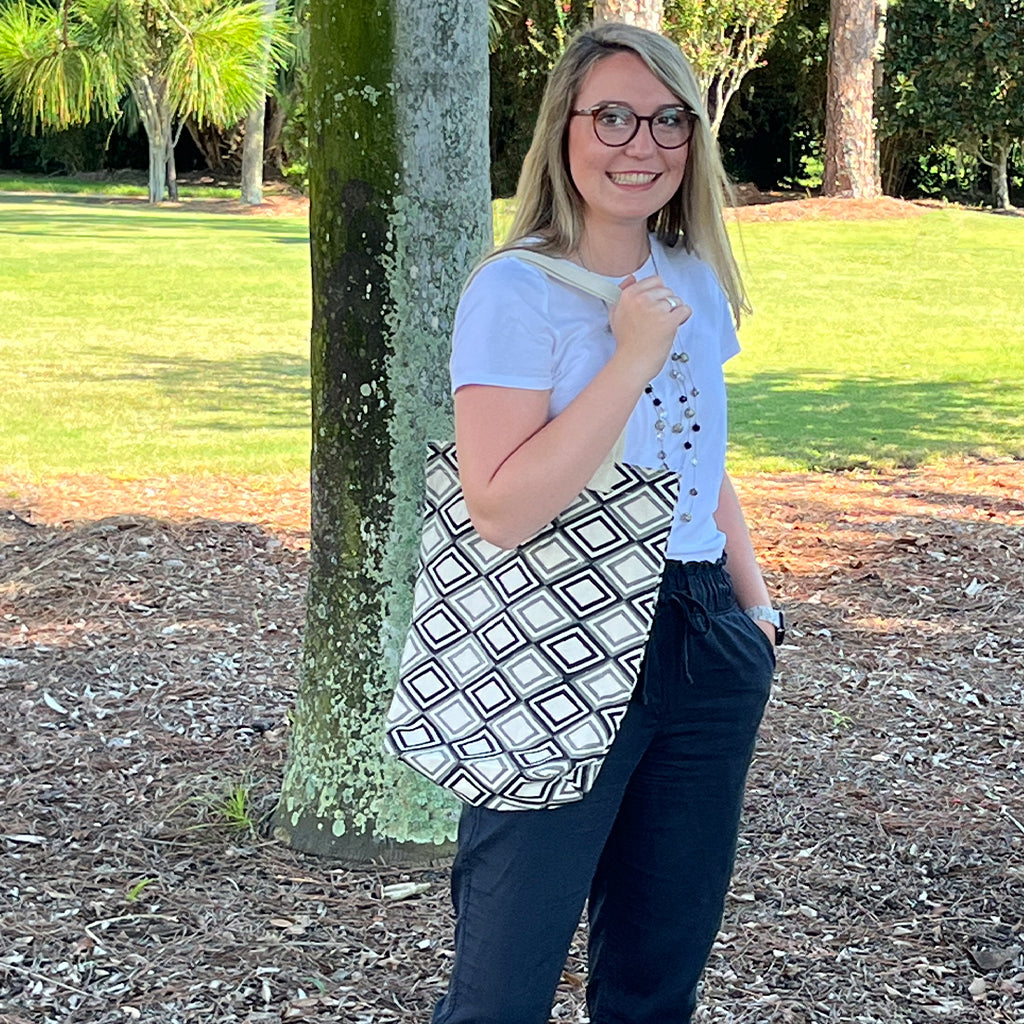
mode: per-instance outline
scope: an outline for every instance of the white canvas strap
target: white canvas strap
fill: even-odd
[[[621,294],[619,287],[605,278],[588,270],[566,259],[553,257],[528,248],[518,248],[499,252],[483,260],[475,269],[469,280],[485,266],[506,258],[514,258],[537,266],[550,276],[562,282],[600,298],[610,306],[617,302]]]
[[[527,248],[518,248],[499,252],[483,260],[475,269],[467,281],[467,285],[483,267],[503,259],[512,258],[534,265],[556,280],[595,296],[611,306],[617,302],[621,294],[619,287],[610,281],[566,259],[549,256]],[[613,469],[616,462],[622,462],[625,444],[625,429],[617,440],[588,483],[588,488],[600,492],[607,492],[615,481]]]

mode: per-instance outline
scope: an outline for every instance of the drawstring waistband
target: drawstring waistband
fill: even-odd
[[[693,685],[693,680],[689,666],[689,641],[691,632],[704,636],[711,632],[712,624],[710,614],[704,605],[691,595],[684,592],[674,592],[670,598],[670,602],[677,606],[682,616],[684,624],[682,647],[682,654],[683,680],[689,685]]]
[[[667,665],[655,664],[669,657],[674,665],[676,655],[681,656],[681,680],[691,687],[694,683],[689,664],[692,637],[705,637],[711,633],[713,618],[735,606],[731,582],[725,569],[725,555],[714,562],[706,561],[682,562],[670,560],[666,562],[652,627],[652,637],[667,628],[674,639],[666,646],[664,640],[649,643],[638,680],[636,699],[646,705],[664,695],[663,687],[668,681]],[[648,689],[649,670],[659,682],[655,692]],[[664,620],[659,628],[658,619]]]

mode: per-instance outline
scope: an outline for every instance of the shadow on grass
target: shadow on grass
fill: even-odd
[[[298,235],[288,241],[307,242],[305,223],[298,218],[252,216],[242,212],[201,206],[205,202],[213,204],[223,201],[196,199],[184,201],[197,206],[151,206],[143,200],[130,197],[53,194],[26,195],[0,193],[0,223],[7,214],[30,213],[31,219],[20,225],[3,224],[4,233],[16,235],[49,235],[65,226],[73,227],[80,233],[85,225],[92,229],[124,229],[130,217],[144,218],[147,230],[179,230],[183,227],[200,227],[206,230],[237,230],[248,233]],[[59,211],[62,204],[79,208],[65,212]],[[88,210],[87,220],[83,220],[84,210]]]
[[[872,376],[841,380],[818,375],[763,373],[729,380],[731,449],[741,457],[771,465],[783,461],[792,469],[827,470],[874,466],[914,466],[930,459],[964,455],[1000,455],[1024,458],[1024,380],[994,381],[907,381]]]
[[[125,367],[108,373],[89,372],[88,377],[115,384],[145,383],[176,403],[185,415],[203,415],[203,428],[236,432],[269,427],[307,428],[309,411],[309,361],[291,353],[271,352],[239,359],[206,359],[190,357],[157,357],[143,353],[125,353],[121,358]],[[218,418],[205,418],[214,413]]]

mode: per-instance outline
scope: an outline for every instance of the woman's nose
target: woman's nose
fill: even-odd
[[[650,122],[644,121],[640,123],[639,128],[636,134],[625,147],[626,152],[630,154],[647,155],[658,149],[657,145],[654,141],[651,129]]]

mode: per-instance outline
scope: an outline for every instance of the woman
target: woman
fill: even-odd
[[[739,350],[733,324],[746,302],[721,218],[722,171],[693,74],[674,44],[644,30],[610,23],[576,36],[551,76],[522,175],[512,242],[563,258],[618,282],[622,297],[609,309],[593,297],[567,287],[511,254],[478,270],[459,305],[452,361],[459,470],[467,506],[479,535],[502,547],[515,547],[547,524],[577,498],[625,429],[625,463],[678,471],[680,490],[654,622],[635,694],[594,786],[580,801],[555,808],[512,812],[465,807],[452,883],[457,916],[455,961],[449,991],[435,1009],[434,1024],[545,1024],[565,957],[584,904],[590,919],[588,1002],[592,1024],[681,1024],[691,1019],[699,978],[719,924],[734,853],[744,782],[774,665],[775,618],[734,491],[724,471],[726,416],[722,363]]]

